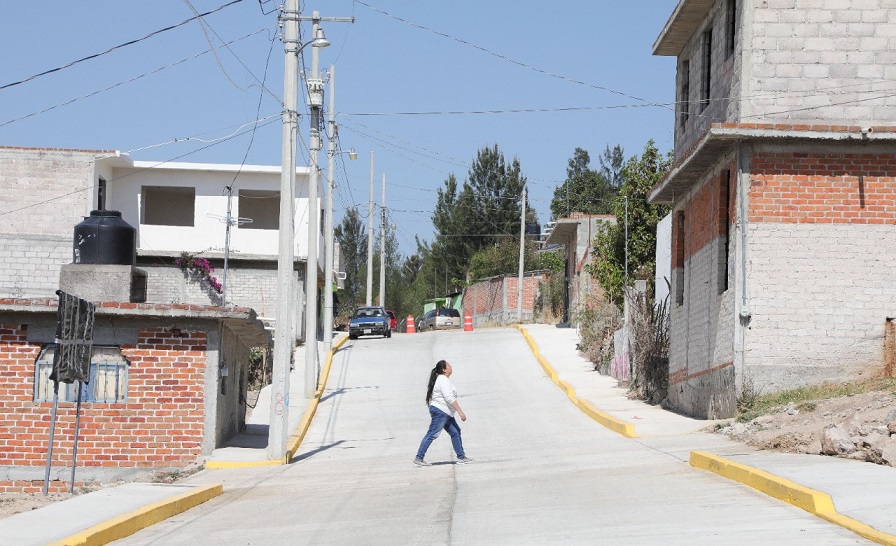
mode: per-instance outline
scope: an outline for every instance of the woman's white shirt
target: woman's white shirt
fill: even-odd
[[[457,400],[457,390],[448,377],[440,373],[436,379],[430,404],[449,415],[454,416],[456,410],[450,405]]]

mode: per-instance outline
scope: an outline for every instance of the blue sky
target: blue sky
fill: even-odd
[[[355,23],[323,23],[330,47],[320,50],[321,68],[336,65],[335,89],[341,149],[356,148],[360,158],[355,162],[342,155],[337,165],[337,222],[347,207],[357,207],[366,218],[372,150],[377,202],[383,173],[387,179],[387,204],[403,255],[414,251],[414,235],[432,241],[431,213],[438,189],[452,172],[462,181],[478,149],[497,144],[507,159],[517,157],[529,182],[530,201],[543,223],[550,219],[549,205],[555,187],[563,183],[568,160],[577,146],[589,150],[594,166],[605,145],[622,144],[628,157],[640,153],[649,138],[664,152],[672,147],[675,59],[651,56],[652,45],[678,0],[571,0],[560,3],[517,1],[331,0],[327,2],[300,2],[303,16],[317,10],[325,17],[356,17]],[[3,55],[0,88],[0,145],[121,150],[136,160],[233,163],[280,164],[280,101],[283,91],[283,45],[277,38],[275,1],[244,0],[205,17],[205,28],[193,22],[23,83],[17,82],[177,24],[195,15],[227,5],[228,0],[156,0],[152,2],[93,0],[85,2],[17,2],[4,5],[0,33]],[[299,161],[307,163],[308,117],[301,117]],[[305,67],[311,68],[310,46],[303,52]],[[310,23],[302,23],[303,38],[310,36]],[[270,91],[262,94],[259,80]]]

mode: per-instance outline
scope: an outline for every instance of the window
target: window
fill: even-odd
[[[156,186],[143,186],[141,194],[141,224],[154,225],[181,226],[194,226],[195,206],[195,188],[191,187]]]
[[[59,401],[77,401],[77,387],[81,386],[81,398],[83,402],[110,403],[126,402],[127,398],[128,374],[128,364],[118,347],[94,346],[92,352],[89,384],[74,383],[70,384],[60,383]],[[35,364],[35,401],[53,401],[54,382],[49,378],[52,371],[53,360],[56,344],[48,344],[42,350]]]
[[[712,41],[713,33],[711,28],[703,32],[703,75],[701,101],[701,109],[705,109],[709,102],[711,94],[712,66]]]
[[[254,229],[277,230],[279,227],[280,191],[254,190],[238,190],[238,201],[239,217],[251,219],[252,222],[239,225],[239,229]]]
[[[96,210],[105,210],[106,204],[107,182],[104,178],[100,177],[97,184],[97,195]]]
[[[736,19],[737,0],[727,0],[726,25],[727,29],[726,42],[727,57],[734,53],[736,41],[735,42],[737,22]]]
[[[679,270],[675,278],[675,300],[677,305],[683,305],[684,299],[684,285],[686,245],[685,234],[686,225],[684,212],[679,212],[677,216],[677,232],[674,267]]]
[[[721,176],[719,182],[719,216],[721,243],[719,246],[719,269],[718,290],[719,294],[723,293],[728,290],[729,286],[728,280],[729,270],[730,226],[730,205],[731,185],[732,181],[731,170],[726,170]]]
[[[684,128],[689,118],[690,110],[690,63],[687,59],[681,62],[681,85],[679,101],[680,101],[680,124],[682,128]]]

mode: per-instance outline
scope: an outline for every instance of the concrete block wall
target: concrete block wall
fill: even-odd
[[[72,237],[73,227],[87,216],[93,205],[94,185],[94,161],[99,151],[36,150],[17,148],[0,148],[0,208],[4,213],[0,218],[0,234],[24,234]]]
[[[122,353],[128,360],[128,400],[124,403],[82,403],[76,479],[91,482],[91,476],[110,476],[103,470],[167,468],[183,467],[198,461],[202,455],[207,333],[148,328],[140,330],[136,345],[122,345]],[[49,418],[53,402],[34,402],[35,361],[42,346],[27,341],[27,331],[17,324],[0,324],[0,465],[0,492],[36,492],[41,490],[49,436]],[[52,463],[54,468],[70,466],[72,457],[75,411],[75,402],[59,402]],[[63,481],[53,481],[51,491],[63,491],[69,485]]]
[[[214,291],[206,282],[195,279],[173,264],[173,260],[166,260],[168,264],[156,259],[156,265],[139,265],[138,267],[147,272],[147,303],[184,303],[204,305],[218,305],[222,303],[221,295]],[[272,320],[276,318],[277,293],[277,268],[231,266],[228,273],[228,302],[241,307],[253,308],[259,316]],[[295,311],[296,338],[304,338],[304,271],[295,271],[293,277],[293,292],[296,298]],[[217,268],[213,273],[220,283],[223,278],[222,268],[217,264],[212,264]]]
[[[872,149],[827,148],[811,150],[795,147],[758,147],[752,157],[749,196],[749,262],[747,274],[752,315],[749,331],[745,334],[745,366],[757,385],[768,391],[827,381],[842,381],[881,373],[884,365],[883,345],[886,317],[892,316],[896,299],[896,233],[892,230],[896,213],[896,155]]]
[[[892,96],[892,81],[896,73],[896,7],[891,0],[769,0],[750,3],[747,51],[744,67],[743,105],[740,117],[746,121],[802,120],[816,124],[849,125],[884,124],[896,121],[896,97]]]
[[[42,298],[55,297],[55,292],[59,286],[59,274],[62,265],[72,262],[72,233],[65,236],[19,234],[0,233],[0,298]]]
[[[94,203],[94,159],[101,151],[48,150],[0,147],[0,209],[5,212],[0,218],[0,297],[44,298],[53,296],[58,286],[59,267],[65,263],[71,263],[72,243],[74,227],[88,215]]]
[[[742,74],[742,38],[750,30],[742,25],[744,14],[743,0],[736,3],[738,11],[735,15],[739,23],[737,28],[734,52],[728,53],[727,1],[717,0],[677,59],[678,65],[675,86],[676,105],[675,120],[675,138],[674,153],[676,158],[682,157],[697,141],[713,122],[738,120],[741,116],[739,97]],[[705,73],[704,68],[703,32],[712,29],[711,80],[709,101],[704,105],[700,103]],[[684,78],[683,61],[689,61],[689,93],[687,97],[681,95]],[[686,104],[689,109],[689,117],[685,124],[681,125],[681,111]]]

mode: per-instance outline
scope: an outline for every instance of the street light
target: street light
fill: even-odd
[[[294,335],[294,322],[292,318],[292,280],[295,249],[294,219],[295,211],[296,143],[298,127],[298,54],[309,45],[316,48],[329,46],[321,28],[314,34],[314,38],[308,42],[300,45],[298,38],[299,13],[297,0],[287,0],[279,18],[285,32],[282,38],[285,53],[281,174],[278,246],[277,295],[276,322],[271,395],[268,458],[272,460],[282,459],[286,450],[288,435],[289,377]]]

